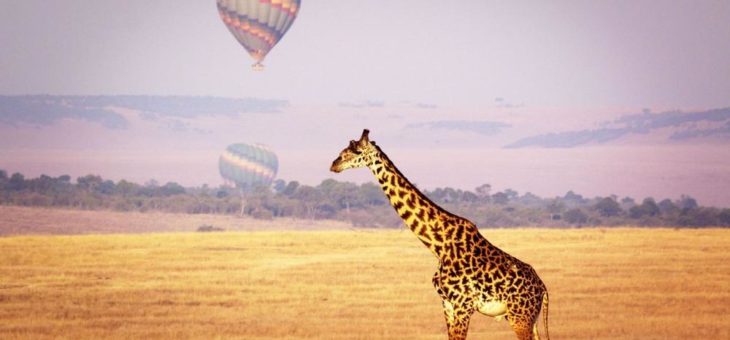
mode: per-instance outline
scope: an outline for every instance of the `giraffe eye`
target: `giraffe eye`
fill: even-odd
[[[360,154],[362,152],[357,149],[357,143],[353,140],[351,141],[350,142],[349,149],[356,154]]]

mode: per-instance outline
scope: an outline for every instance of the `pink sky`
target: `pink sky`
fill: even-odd
[[[615,1],[607,2],[404,1],[304,0],[298,20],[267,58],[265,72],[250,72],[251,60],[219,20],[214,1],[190,2],[171,1],[0,0],[0,95],[37,94],[91,95],[96,94],[184,95],[285,100],[289,104],[277,114],[247,113],[233,117],[205,116],[181,119],[191,131],[175,131],[140,118],[138,111],[118,110],[129,122],[127,129],[109,129],[92,122],[68,119],[44,127],[13,123],[9,112],[0,111],[0,168],[33,176],[96,173],[111,179],[175,181],[188,185],[221,183],[216,167],[218,154],[228,143],[261,142],[271,145],[281,158],[280,177],[315,184],[328,177],[327,166],[339,150],[365,127],[413,181],[425,187],[448,186],[470,189],[481,183],[549,196],[573,190],[588,196],[611,194],[662,198],[690,194],[706,204],[730,206],[728,137],[718,137],[676,142],[666,138],[678,129],[696,128],[689,123],[673,129],[657,129],[646,135],[630,135],[601,145],[589,144],[566,149],[503,149],[517,139],[546,133],[594,129],[611,120],[649,108],[653,112],[678,109],[689,112],[730,107],[730,1]],[[450,129],[428,129],[428,124],[447,121],[496,122],[510,126],[490,135]],[[338,180],[370,181],[366,171],[337,175]]]
[[[663,130],[644,135],[633,135],[605,144],[595,144],[569,148],[546,148],[534,147],[511,149],[502,147],[520,136],[549,131],[552,125],[546,124],[542,131],[512,127],[494,135],[484,136],[470,132],[404,127],[402,118],[387,118],[386,109],[359,109],[313,124],[306,122],[313,115],[290,107],[284,113],[243,115],[239,117],[207,117],[185,120],[202,131],[172,130],[156,121],[141,120],[137,111],[120,110],[131,124],[126,129],[109,129],[98,124],[68,119],[49,126],[0,126],[0,167],[10,172],[19,171],[29,176],[70,174],[74,177],[92,173],[115,180],[126,179],[142,183],[154,178],[159,182],[176,181],[185,185],[222,184],[217,167],[217,159],[226,145],[237,141],[266,143],[276,151],[280,158],[279,178],[315,185],[327,178],[358,182],[373,181],[367,170],[331,174],[327,167],[350,139],[357,138],[363,127],[372,129],[371,135],[412,181],[425,188],[449,186],[467,190],[488,182],[496,190],[513,189],[521,193],[530,192],[547,197],[564,194],[568,189],[590,197],[614,194],[642,199],[649,196],[657,198],[677,198],[682,194],[688,194],[709,205],[730,206],[730,149],[724,139],[706,139],[676,142],[668,141]],[[366,110],[365,117],[358,118],[357,110]],[[427,115],[440,116],[435,111]]]

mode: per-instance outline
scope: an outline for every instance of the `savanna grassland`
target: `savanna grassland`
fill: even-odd
[[[229,338],[446,339],[439,299],[431,286],[431,277],[436,267],[436,260],[408,231],[344,230],[274,231],[230,231],[219,233],[174,232],[137,234],[0,236],[0,339],[61,337],[66,338]],[[555,339],[730,339],[730,229],[653,229],[619,228],[615,229],[486,229],[481,231],[493,243],[534,266],[550,289],[550,335]],[[475,314],[470,327],[470,339],[513,339],[508,324]],[[201,221],[189,222],[193,228]]]

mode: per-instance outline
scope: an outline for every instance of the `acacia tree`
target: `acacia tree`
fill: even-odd
[[[574,208],[569,210],[564,213],[564,220],[569,223],[574,224],[582,224],[587,222],[588,220],[588,216],[582,209],[578,208]]]
[[[658,206],[660,210],[661,214],[666,215],[673,214],[679,212],[680,209],[678,208],[676,204],[669,199],[664,199],[658,203]]]
[[[695,199],[690,196],[686,195],[681,195],[680,199],[677,205],[681,208],[681,209],[686,210],[694,209],[698,207],[698,203]]]
[[[85,176],[77,178],[77,183],[78,187],[88,192],[94,192],[100,187],[103,182],[102,178],[97,175],[92,175],[90,174]]]
[[[506,193],[502,192],[498,192],[493,195],[492,196],[492,200],[495,204],[504,205],[508,203],[509,201],[509,197]]]
[[[357,206],[361,205],[360,198],[358,194],[358,187],[355,183],[344,182],[335,187],[333,195],[340,208],[344,208],[348,215],[352,206]]]
[[[730,226],[730,208],[726,208],[721,211],[718,215],[718,219],[719,223],[723,226]]]
[[[389,204],[386,197],[379,186],[371,182],[368,182],[361,185],[359,190],[360,198],[364,204],[374,206],[379,206]]]
[[[487,200],[489,199],[490,193],[492,188],[490,184],[483,184],[475,188],[475,191],[479,198]]]
[[[26,187],[25,178],[22,174],[18,173],[14,173],[9,179],[6,185],[6,188],[13,191],[20,191],[24,189]]]
[[[629,217],[636,219],[641,218],[645,216],[656,216],[660,214],[660,208],[656,203],[653,198],[650,197],[643,200],[641,205],[636,205],[630,208],[629,213]]]
[[[605,217],[609,217],[618,216],[622,211],[620,206],[616,200],[610,197],[606,197],[601,199],[598,203],[595,204],[594,208],[598,211],[601,216]]]
[[[307,210],[307,214],[310,219],[316,219],[316,209],[319,204],[322,197],[321,192],[317,188],[307,185],[303,185],[299,186],[293,196],[293,198],[300,200],[306,209]]]

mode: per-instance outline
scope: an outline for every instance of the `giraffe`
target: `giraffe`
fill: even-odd
[[[337,173],[350,168],[368,167],[375,176],[389,201],[411,231],[438,259],[439,266],[431,281],[441,299],[448,330],[449,339],[465,339],[471,316],[476,311],[499,320],[505,317],[519,339],[539,339],[537,321],[542,305],[544,305],[543,318],[545,334],[548,339],[548,295],[547,288],[532,267],[491,244],[479,231],[473,222],[453,214],[438,206],[415,187],[397,168],[375,142],[369,141],[369,130],[365,129],[358,141],[352,140],[333,162],[330,170]]]

